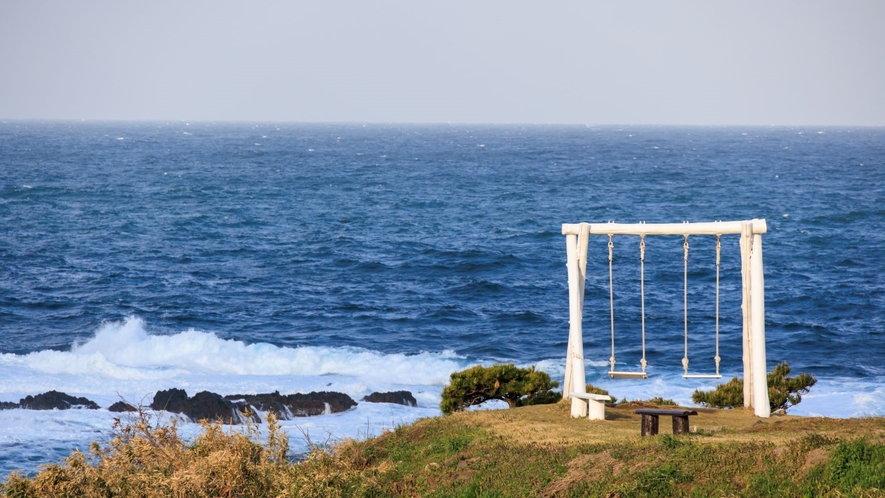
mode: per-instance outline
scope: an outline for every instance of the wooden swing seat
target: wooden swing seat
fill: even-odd
[[[609,371],[608,373],[610,378],[636,378],[647,379],[648,377],[646,372],[641,372]]]

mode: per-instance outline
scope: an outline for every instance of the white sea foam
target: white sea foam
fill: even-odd
[[[122,322],[109,322],[102,325],[91,340],[73,346],[69,352],[43,351],[22,355],[0,354],[0,369],[14,368],[28,370],[33,374],[79,376],[105,380],[112,385],[117,381],[167,380],[210,375],[225,377],[252,376],[344,376],[360,378],[383,384],[403,383],[440,386],[447,382],[449,374],[464,364],[465,359],[450,352],[410,354],[388,354],[356,348],[306,347],[289,348],[263,343],[247,344],[242,341],[223,339],[211,333],[189,330],[173,335],[151,335],[140,318],[131,317]],[[0,391],[11,389],[11,383],[7,383]]]

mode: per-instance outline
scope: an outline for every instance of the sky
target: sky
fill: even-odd
[[[796,125],[885,126],[885,0],[607,1],[388,1],[344,0],[314,1],[258,0],[249,2],[180,0],[121,1],[1,0],[0,5],[0,119],[151,120],[400,123],[475,123],[723,125]]]

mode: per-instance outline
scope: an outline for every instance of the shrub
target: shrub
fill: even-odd
[[[446,414],[463,410],[490,400],[501,400],[506,402],[510,408],[522,405],[553,403],[559,400],[562,395],[550,392],[553,388],[558,387],[558,383],[551,380],[548,374],[535,370],[533,366],[529,368],[518,368],[512,364],[499,364],[486,367],[478,365],[459,372],[451,373],[450,383],[442,392],[441,410]]]
[[[590,394],[594,394],[610,396],[609,392],[606,390],[595,386],[591,384],[587,383],[586,385],[585,392]]]
[[[648,402],[653,404],[667,406],[675,406],[678,404],[670,398],[665,399],[658,396],[659,397],[654,397],[648,400]]]
[[[261,433],[256,425],[248,425],[244,432],[226,430],[221,423],[202,422],[203,433],[191,444],[181,438],[174,423],[167,425],[153,422],[149,414],[140,408],[129,422],[117,420],[114,427],[115,437],[105,447],[92,442],[89,456],[76,450],[60,464],[47,465],[32,478],[13,472],[0,487],[0,496],[16,497],[81,496],[85,497],[104,496],[124,497],[135,496],[278,496],[287,484],[286,475],[292,469],[287,460],[288,436],[282,431],[272,413],[268,415],[267,444],[261,444]]]
[[[707,406],[719,408],[728,408],[741,407],[744,405],[743,392],[743,379],[736,377],[724,384],[719,384],[714,390],[708,391],[695,390],[692,396],[692,401]]]
[[[772,372],[767,375],[767,379],[770,407],[772,411],[785,410],[801,402],[801,395],[807,393],[817,381],[815,377],[807,373],[803,373],[794,377],[787,377],[791,370],[786,361],[776,366]],[[731,408],[744,405],[743,393],[743,382],[741,378],[735,377],[727,383],[718,385],[714,390],[705,392],[697,390],[692,394],[692,400],[696,403],[719,408]]]

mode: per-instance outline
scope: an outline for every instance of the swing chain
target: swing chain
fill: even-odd
[[[716,247],[716,262],[717,270],[720,265],[721,259],[720,254],[721,256],[721,234],[717,234]]]
[[[689,235],[684,233],[684,242],[683,246],[684,250],[684,327],[684,355],[682,362],[684,369],[685,375],[688,375],[688,367],[689,363],[688,354],[688,268],[689,246]]]
[[[641,327],[642,349],[642,356],[640,363],[642,372],[645,373],[647,367],[646,352],[645,335],[646,331],[645,324],[645,302],[644,279],[644,268],[645,246],[645,234],[640,234],[640,285],[641,307]]]
[[[608,234],[608,259],[610,263],[613,261],[613,247],[612,234]]]
[[[613,293],[613,272],[612,268],[613,264],[613,247],[612,234],[608,234],[608,250],[609,272],[610,302],[610,314],[611,336],[611,345],[612,353],[610,358],[611,372],[615,371],[615,362],[616,364],[615,355],[614,316]]]
[[[716,307],[715,314],[716,320],[715,324],[716,354],[714,358],[716,369],[716,376],[720,375],[720,366],[721,358],[719,352],[719,339],[720,325],[719,321],[720,311],[719,307],[720,299],[720,285],[719,287],[720,277],[721,251],[721,234],[717,234],[716,245]]]

